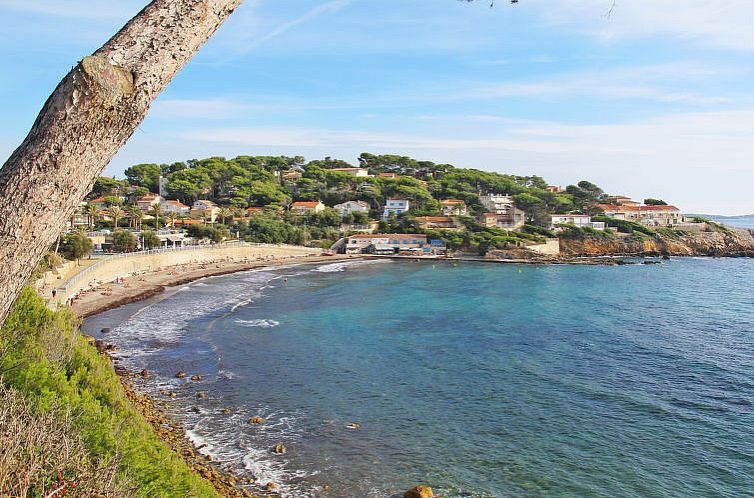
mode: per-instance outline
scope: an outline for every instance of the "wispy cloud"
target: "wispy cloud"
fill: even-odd
[[[344,157],[363,151],[404,153],[433,160],[489,169],[499,169],[503,164],[503,171],[525,174],[537,173],[555,182],[566,183],[589,177],[611,190],[638,196],[662,195],[689,211],[712,211],[738,213],[754,211],[754,205],[746,194],[746,186],[754,182],[754,169],[749,158],[754,157],[754,108],[740,111],[703,112],[674,114],[636,122],[601,125],[576,125],[554,122],[500,120],[472,117],[444,135],[378,130],[368,131],[339,128],[285,127],[237,127],[200,129],[178,133],[171,139],[195,143],[205,143],[210,150],[237,150],[294,151]]]
[[[706,46],[745,51],[754,51],[754,31],[751,26],[754,15],[754,3],[749,0],[721,0],[717,1],[703,0],[666,1],[648,0],[619,0],[609,18],[605,18],[604,14],[612,4],[612,0],[547,0],[538,4],[538,8],[548,21],[561,27],[571,27],[589,34],[608,40],[667,35]]]
[[[568,98],[576,96],[604,99],[642,100],[681,103],[696,105],[722,104],[730,101],[729,97],[712,95],[682,89],[691,83],[715,78],[719,79],[723,73],[737,71],[733,69],[692,62],[683,61],[671,63],[643,66],[617,68],[601,71],[590,71],[550,76],[537,80],[493,85],[485,84],[473,93],[480,97],[515,97]]]
[[[284,34],[293,28],[299,25],[307,22],[319,16],[324,15],[333,14],[344,8],[351,3],[352,0],[331,0],[314,7],[302,15],[279,26],[268,33],[254,40],[246,47],[247,51],[256,48],[265,43],[275,38]]]

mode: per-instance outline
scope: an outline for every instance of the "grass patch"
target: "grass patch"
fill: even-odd
[[[13,310],[0,330],[0,370],[3,384],[24,396],[32,409],[42,417],[59,409],[71,414],[70,427],[76,431],[85,451],[83,468],[103,468],[117,463],[117,478],[120,483],[126,483],[131,492],[122,495],[145,497],[213,497],[218,496],[211,484],[197,476],[180,457],[156,436],[149,424],[128,399],[124,390],[108,359],[100,355],[79,333],[75,320],[69,311],[51,311],[33,290],[26,288],[19,297]],[[31,484],[31,489],[43,489],[44,481]],[[53,467],[46,470],[53,474],[62,469]],[[73,490],[67,496],[84,496]],[[72,478],[87,479],[86,474]],[[0,425],[0,431],[8,431],[6,427]]]

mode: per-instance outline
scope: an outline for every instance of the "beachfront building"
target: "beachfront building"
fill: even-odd
[[[677,226],[683,222],[683,217],[680,211],[677,207],[670,205],[635,205],[625,204],[621,205],[603,204],[596,205],[602,210],[606,216],[620,220],[632,221],[647,226]]]
[[[446,216],[424,216],[415,218],[420,228],[425,229],[446,229],[455,230],[458,228],[452,217]]]
[[[215,223],[221,209],[212,201],[204,199],[205,200],[198,200],[193,203],[189,213],[191,218],[205,220],[211,223]]]
[[[320,201],[296,201],[291,206],[291,211],[296,214],[303,215],[314,213],[319,213],[323,211],[326,206]]]
[[[369,174],[369,170],[365,168],[360,168],[353,167],[349,168],[333,168],[328,171],[336,171],[346,173],[356,177],[369,177],[373,176]]]
[[[340,213],[341,217],[343,217],[356,212],[368,214],[369,212],[369,204],[364,201],[360,201],[349,201],[342,203],[334,205],[333,208]]]
[[[184,216],[190,214],[191,207],[182,203],[177,200],[166,200],[161,203],[160,209],[162,214],[166,215],[172,213],[176,214],[178,216]]]
[[[610,197],[612,204],[622,206],[637,206],[641,204],[640,202],[632,200],[630,197],[620,195]]]
[[[442,214],[445,216],[466,216],[468,212],[465,202],[463,200],[452,199],[440,200]]]
[[[397,216],[405,213],[409,211],[409,207],[410,205],[409,200],[401,199],[387,199],[384,209],[382,219],[386,220],[393,214]]]
[[[556,215],[551,215],[551,221],[550,225],[551,229],[557,230],[559,225],[567,224],[570,225],[574,225],[580,228],[590,228],[598,230],[605,230],[607,225],[603,222],[598,222],[592,221],[591,216],[587,215],[573,214],[558,214]]]
[[[411,252],[413,253],[430,252],[430,245],[427,241],[427,236],[423,234],[356,234],[348,237],[346,244],[346,254],[353,254],[367,253],[380,254],[397,254],[401,252]]]
[[[151,211],[156,204],[161,203],[164,199],[157,194],[151,193],[137,199],[135,203],[138,208],[145,213]]]

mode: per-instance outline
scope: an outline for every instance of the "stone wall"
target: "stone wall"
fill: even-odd
[[[229,260],[241,261],[247,258],[251,260],[316,255],[321,253],[321,249],[296,246],[256,244],[234,244],[213,246],[205,248],[174,250],[119,255],[105,258],[100,262],[76,275],[58,288],[58,299],[63,301],[70,297],[80,290],[89,288],[89,284],[95,281],[110,282],[119,277],[127,277],[136,274],[171,266],[194,263],[212,263]]]

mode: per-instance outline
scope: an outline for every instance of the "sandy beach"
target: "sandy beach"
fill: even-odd
[[[183,284],[203,278],[258,268],[294,264],[301,264],[334,261],[359,258],[355,255],[334,255],[332,256],[288,256],[257,258],[228,258],[222,261],[209,261],[168,266],[145,272],[114,282],[106,282],[81,293],[74,300],[71,308],[76,316],[83,318],[132,302],[142,300],[160,293],[168,287]]]

